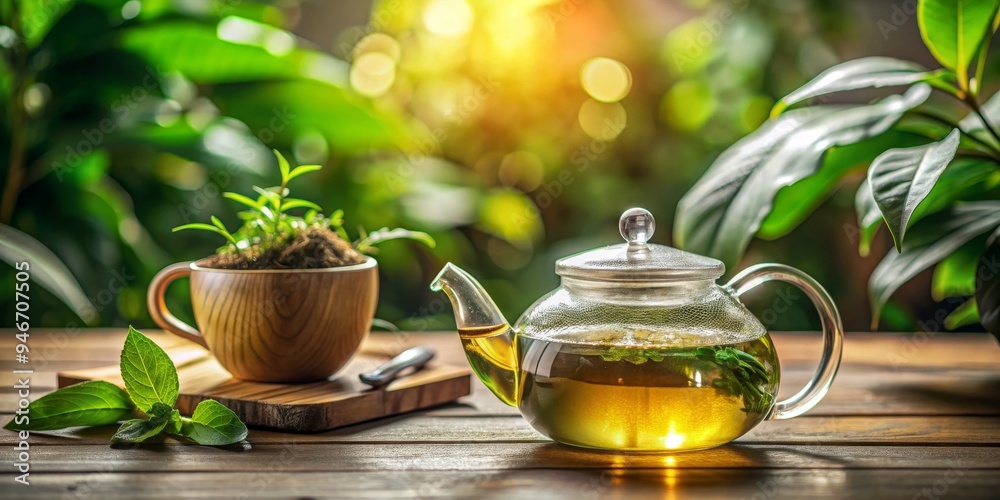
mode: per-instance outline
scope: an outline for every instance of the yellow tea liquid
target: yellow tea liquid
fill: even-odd
[[[536,430],[559,442],[592,448],[653,451],[706,449],[726,443],[742,435],[764,418],[773,404],[779,376],[778,364],[770,339],[765,336],[751,342],[706,348],[642,349],[569,344],[519,337],[517,341],[521,364],[518,377],[520,411]]]
[[[497,326],[459,328],[459,334],[471,366],[482,382],[499,398],[505,403],[511,406],[517,406],[516,396],[517,392],[517,369],[516,350],[508,334],[511,328],[508,324]]]

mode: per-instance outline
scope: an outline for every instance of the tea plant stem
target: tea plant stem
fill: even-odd
[[[28,81],[26,73],[26,53],[24,45],[23,27],[21,22],[20,1],[15,1],[10,7],[10,26],[19,37],[13,49],[13,65],[12,76],[14,91],[10,108],[11,142],[8,171],[0,204],[0,223],[8,224],[12,217],[23,178],[23,167],[26,145],[26,111],[24,107],[24,97]]]
[[[974,79],[972,85],[970,85],[970,93],[973,98],[977,98],[981,89],[987,55],[992,36],[986,36],[983,40],[977,58],[977,64]]]
[[[1000,136],[992,125],[988,120],[975,98],[967,96],[966,101],[969,105],[980,118],[982,121],[985,129],[989,131],[996,141],[1000,144]]]
[[[1000,155],[1000,148],[981,139],[964,130],[957,124],[948,119],[926,111],[916,110],[911,113],[913,114],[959,130],[961,134],[973,141],[987,148],[996,154],[990,157],[996,159],[996,155]]]

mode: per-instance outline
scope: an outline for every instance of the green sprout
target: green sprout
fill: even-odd
[[[227,240],[227,244],[217,250],[218,253],[236,253],[257,245],[262,251],[283,246],[293,241],[301,231],[311,228],[328,229],[333,231],[344,241],[351,241],[344,227],[344,211],[336,210],[329,216],[325,216],[321,207],[316,203],[302,199],[289,197],[290,192],[288,186],[291,181],[305,174],[321,170],[321,165],[303,165],[292,168],[279,151],[273,150],[278,162],[281,179],[280,185],[265,188],[253,186],[256,198],[233,192],[224,192],[222,196],[248,208],[236,214],[244,222],[237,231],[231,233],[215,215],[211,216],[212,224],[200,223],[186,224],[173,228],[174,232],[185,230],[202,230],[219,234]],[[432,248],[436,245],[434,239],[426,233],[399,228],[391,229],[385,228],[369,233],[359,227],[360,238],[350,243],[359,253],[372,254],[378,251],[374,246],[385,241],[396,239],[412,239],[422,242]],[[306,209],[305,213],[299,217],[288,212],[297,209]]]

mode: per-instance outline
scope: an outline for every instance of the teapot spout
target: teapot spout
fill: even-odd
[[[514,332],[492,299],[478,282],[470,274],[448,262],[429,286],[434,291],[444,291],[451,301],[459,333],[469,362],[479,378],[500,400],[511,406],[516,406],[518,401],[517,368],[517,357]]]

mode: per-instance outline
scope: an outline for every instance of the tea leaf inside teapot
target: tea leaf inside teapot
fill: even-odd
[[[765,367],[757,358],[750,354],[732,347],[700,347],[695,350],[695,355],[700,359],[712,362],[732,372],[733,377],[725,377],[715,382],[715,386],[735,396],[742,396],[744,401],[744,411],[758,413],[766,412],[773,402],[773,395],[760,388],[768,384],[768,373]]]
[[[714,382],[713,386],[735,397],[742,397],[744,404],[744,411],[751,413],[765,413],[773,404],[773,396],[763,388],[769,384],[769,371],[758,358],[749,353],[731,346],[712,346],[710,347],[699,347],[687,352],[666,351],[662,349],[640,349],[625,347],[610,347],[600,354],[601,359],[608,362],[623,361],[638,365],[648,362],[662,362],[668,356],[692,356],[704,361],[709,362],[728,372],[727,376],[722,377]]]

